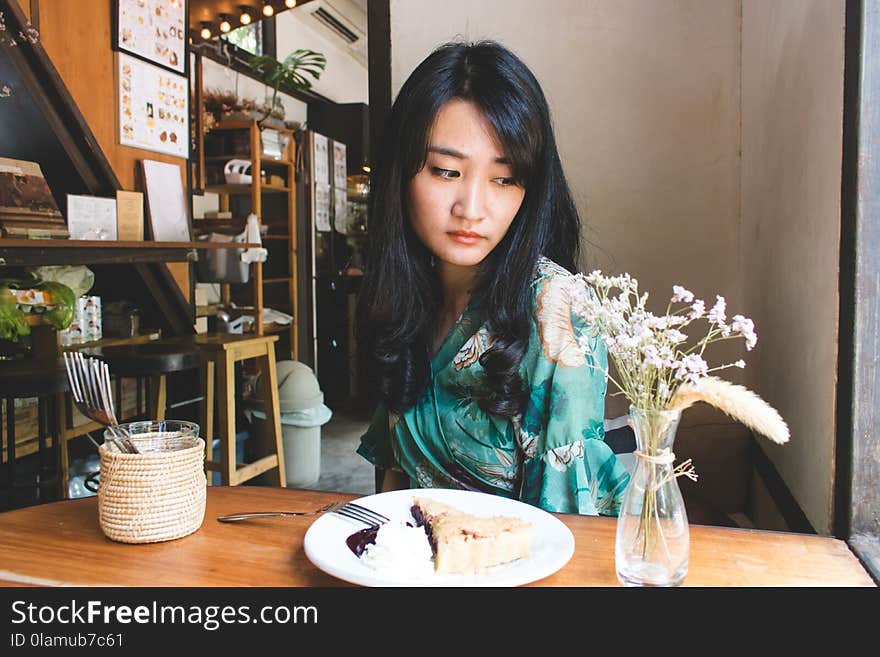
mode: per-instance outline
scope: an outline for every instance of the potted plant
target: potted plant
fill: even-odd
[[[204,131],[208,132],[213,128],[215,124],[231,116],[240,106],[240,102],[235,92],[230,90],[218,89],[206,89],[203,95],[204,121]]]
[[[263,115],[258,121],[261,127],[269,118],[277,118],[283,121],[284,115],[284,109],[278,98],[279,89],[283,85],[301,90],[307,90],[311,88],[312,84],[307,75],[317,80],[326,66],[326,59],[323,54],[307,49],[297,49],[289,54],[282,62],[269,55],[254,56],[250,59],[249,66],[265,83],[273,89],[273,93],[271,101],[263,107]]]

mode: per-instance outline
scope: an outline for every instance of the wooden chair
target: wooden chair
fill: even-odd
[[[202,334],[191,338],[199,347],[203,354],[202,391],[206,401],[202,407],[201,427],[211,454],[211,446],[213,434],[213,410],[216,399],[218,415],[220,450],[220,461],[206,460],[206,469],[220,473],[222,485],[235,486],[272,470],[276,471],[276,484],[286,488],[286,479],[280,418],[274,343],[279,339],[276,335],[265,336],[225,334]],[[274,448],[274,452],[246,464],[238,464],[236,458],[236,434],[235,362],[256,358],[265,391],[263,409],[266,415],[267,443],[270,450]]]

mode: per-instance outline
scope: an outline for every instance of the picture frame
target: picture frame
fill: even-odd
[[[145,196],[151,236],[152,240],[164,242],[192,241],[191,226],[180,165],[145,159],[140,162],[140,173]]]
[[[112,13],[111,48],[116,51],[122,51],[170,71],[189,77],[188,36],[188,24],[189,0],[113,0]]]
[[[107,198],[85,195],[67,194],[67,221],[71,240],[102,240],[113,241],[117,240],[117,203],[115,198]]]
[[[188,79],[121,52],[116,54],[116,78],[117,136],[120,145],[153,151],[186,159],[190,158],[190,130],[189,85]]]

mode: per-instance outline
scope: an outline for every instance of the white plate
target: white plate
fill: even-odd
[[[335,514],[325,514],[314,521],[307,531],[304,540],[304,549],[309,560],[322,571],[348,582],[366,586],[518,586],[549,576],[564,566],[574,553],[574,538],[570,530],[558,519],[539,508],[514,500],[484,493],[442,489],[418,489],[393,491],[360,498],[356,502],[395,520],[414,523],[410,510],[413,495],[434,499],[475,515],[486,516],[502,515],[518,517],[533,524],[534,534],[530,555],[523,559],[494,567],[479,575],[435,574],[420,578],[408,578],[372,568],[363,563],[347,546],[346,538],[366,525]]]

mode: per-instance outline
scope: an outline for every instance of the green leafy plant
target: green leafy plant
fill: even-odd
[[[30,334],[30,329],[25,320],[24,313],[19,307],[13,296],[6,288],[0,291],[0,340],[9,340],[17,343],[20,336],[24,336]]]
[[[265,115],[258,121],[262,124],[279,106],[278,94],[282,86],[300,90],[307,90],[311,88],[312,83],[307,76],[311,76],[315,81],[319,79],[326,66],[326,58],[323,54],[307,49],[297,49],[289,54],[282,62],[269,55],[254,56],[250,59],[249,66],[265,83],[273,89],[273,95],[268,107],[264,109]]]
[[[46,291],[51,295],[54,305],[52,309],[45,313],[44,319],[57,330],[63,330],[70,326],[74,318],[76,306],[76,299],[71,288],[64,284],[52,281],[43,281],[34,288]]]
[[[62,330],[69,327],[74,317],[76,306],[76,298],[72,289],[66,285],[55,281],[40,281],[32,275],[26,277],[0,279],[0,340],[18,341],[19,337],[29,335],[31,330],[26,321],[26,314],[16,300],[10,290],[30,289],[41,290],[50,294],[52,306],[42,314],[42,320],[57,330]]]

